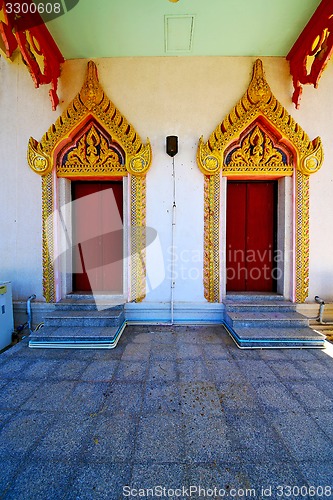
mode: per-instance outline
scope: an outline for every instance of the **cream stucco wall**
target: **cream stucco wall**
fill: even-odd
[[[202,278],[203,236],[203,177],[196,165],[196,150],[199,137],[203,134],[205,141],[212,131],[243,95],[249,83],[255,58],[197,57],[121,58],[97,60],[99,79],[107,95],[134,126],[144,141],[149,136],[153,152],[153,162],[147,177],[147,225],[157,230],[163,250],[166,272],[165,280],[147,295],[147,302],[168,302],[170,298],[170,261],[173,181],[172,176],[172,160],[165,152],[165,137],[176,134],[179,138],[179,153],[175,156],[176,186],[176,219],[175,244],[177,260],[175,271],[175,302],[204,302]],[[85,75],[87,60],[70,60],[64,64],[59,89],[61,104],[56,112],[51,111],[47,87],[36,90],[25,67],[18,61],[10,64],[0,58],[1,84],[0,100],[1,118],[0,197],[1,201],[0,224],[0,279],[13,281],[14,299],[23,299],[33,293],[42,301],[41,224],[41,179],[27,168],[26,149],[30,135],[39,140],[80,89]],[[323,141],[325,160],[322,170],[310,178],[310,278],[309,301],[317,294],[328,300],[333,300],[333,148],[331,118],[333,114],[333,65],[329,65],[320,82],[318,91],[309,86],[304,89],[300,110],[296,110],[291,102],[292,86],[287,62],[282,58],[263,58],[265,74],[275,96],[308,134],[311,139],[319,135]],[[157,264],[152,258],[148,261],[148,275],[154,275]]]

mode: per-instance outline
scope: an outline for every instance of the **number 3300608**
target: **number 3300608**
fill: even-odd
[[[40,14],[60,14],[62,11],[62,5],[59,3],[36,3],[30,2],[32,3],[5,2],[6,9],[7,13],[12,14],[20,14],[18,15],[27,14],[33,14],[38,12]]]

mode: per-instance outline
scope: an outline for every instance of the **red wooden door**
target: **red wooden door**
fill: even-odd
[[[72,186],[73,266],[73,290],[79,292],[106,292],[114,294],[123,294],[123,288],[123,186],[122,181],[107,181],[103,182],[75,181]]]
[[[227,234],[226,238],[227,244],[226,261],[227,283],[227,291],[245,291],[272,292],[276,291],[275,268],[276,212],[276,181],[258,182],[237,182],[229,181],[227,189]]]

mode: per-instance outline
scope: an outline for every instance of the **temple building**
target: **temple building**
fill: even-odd
[[[0,280],[12,284],[15,324],[25,321],[27,297],[36,296],[31,303],[34,321],[54,329],[70,305],[77,317],[70,327],[92,326],[85,317],[79,318],[77,312],[95,303],[100,322],[111,309],[119,312],[119,328],[127,322],[173,324],[222,323],[237,335],[237,314],[246,314],[237,305],[251,305],[251,319],[256,312],[265,319],[282,313],[315,317],[318,311],[317,295],[328,304],[333,302],[333,138],[331,121],[333,114],[333,68],[330,56],[333,47],[332,8],[326,0],[259,2],[237,2],[237,8],[222,0],[149,0],[126,2],[104,0],[104,11],[82,0],[65,4],[68,11],[37,23],[32,13],[19,35],[14,26],[25,16],[14,17],[1,1],[2,53],[0,60],[1,157]],[[296,324],[296,317],[289,317],[291,328],[303,330],[303,323]],[[239,324],[240,332],[251,325]]]

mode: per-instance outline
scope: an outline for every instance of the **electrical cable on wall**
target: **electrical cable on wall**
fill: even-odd
[[[173,189],[172,216],[171,253],[171,284],[170,313],[170,321],[172,326],[174,323],[174,302],[175,278],[174,274],[175,266],[175,249],[174,242],[175,238],[176,218],[176,185],[175,166],[175,162],[174,157],[178,152],[178,136],[168,136],[166,139],[166,151],[168,155],[172,157],[172,167]]]

